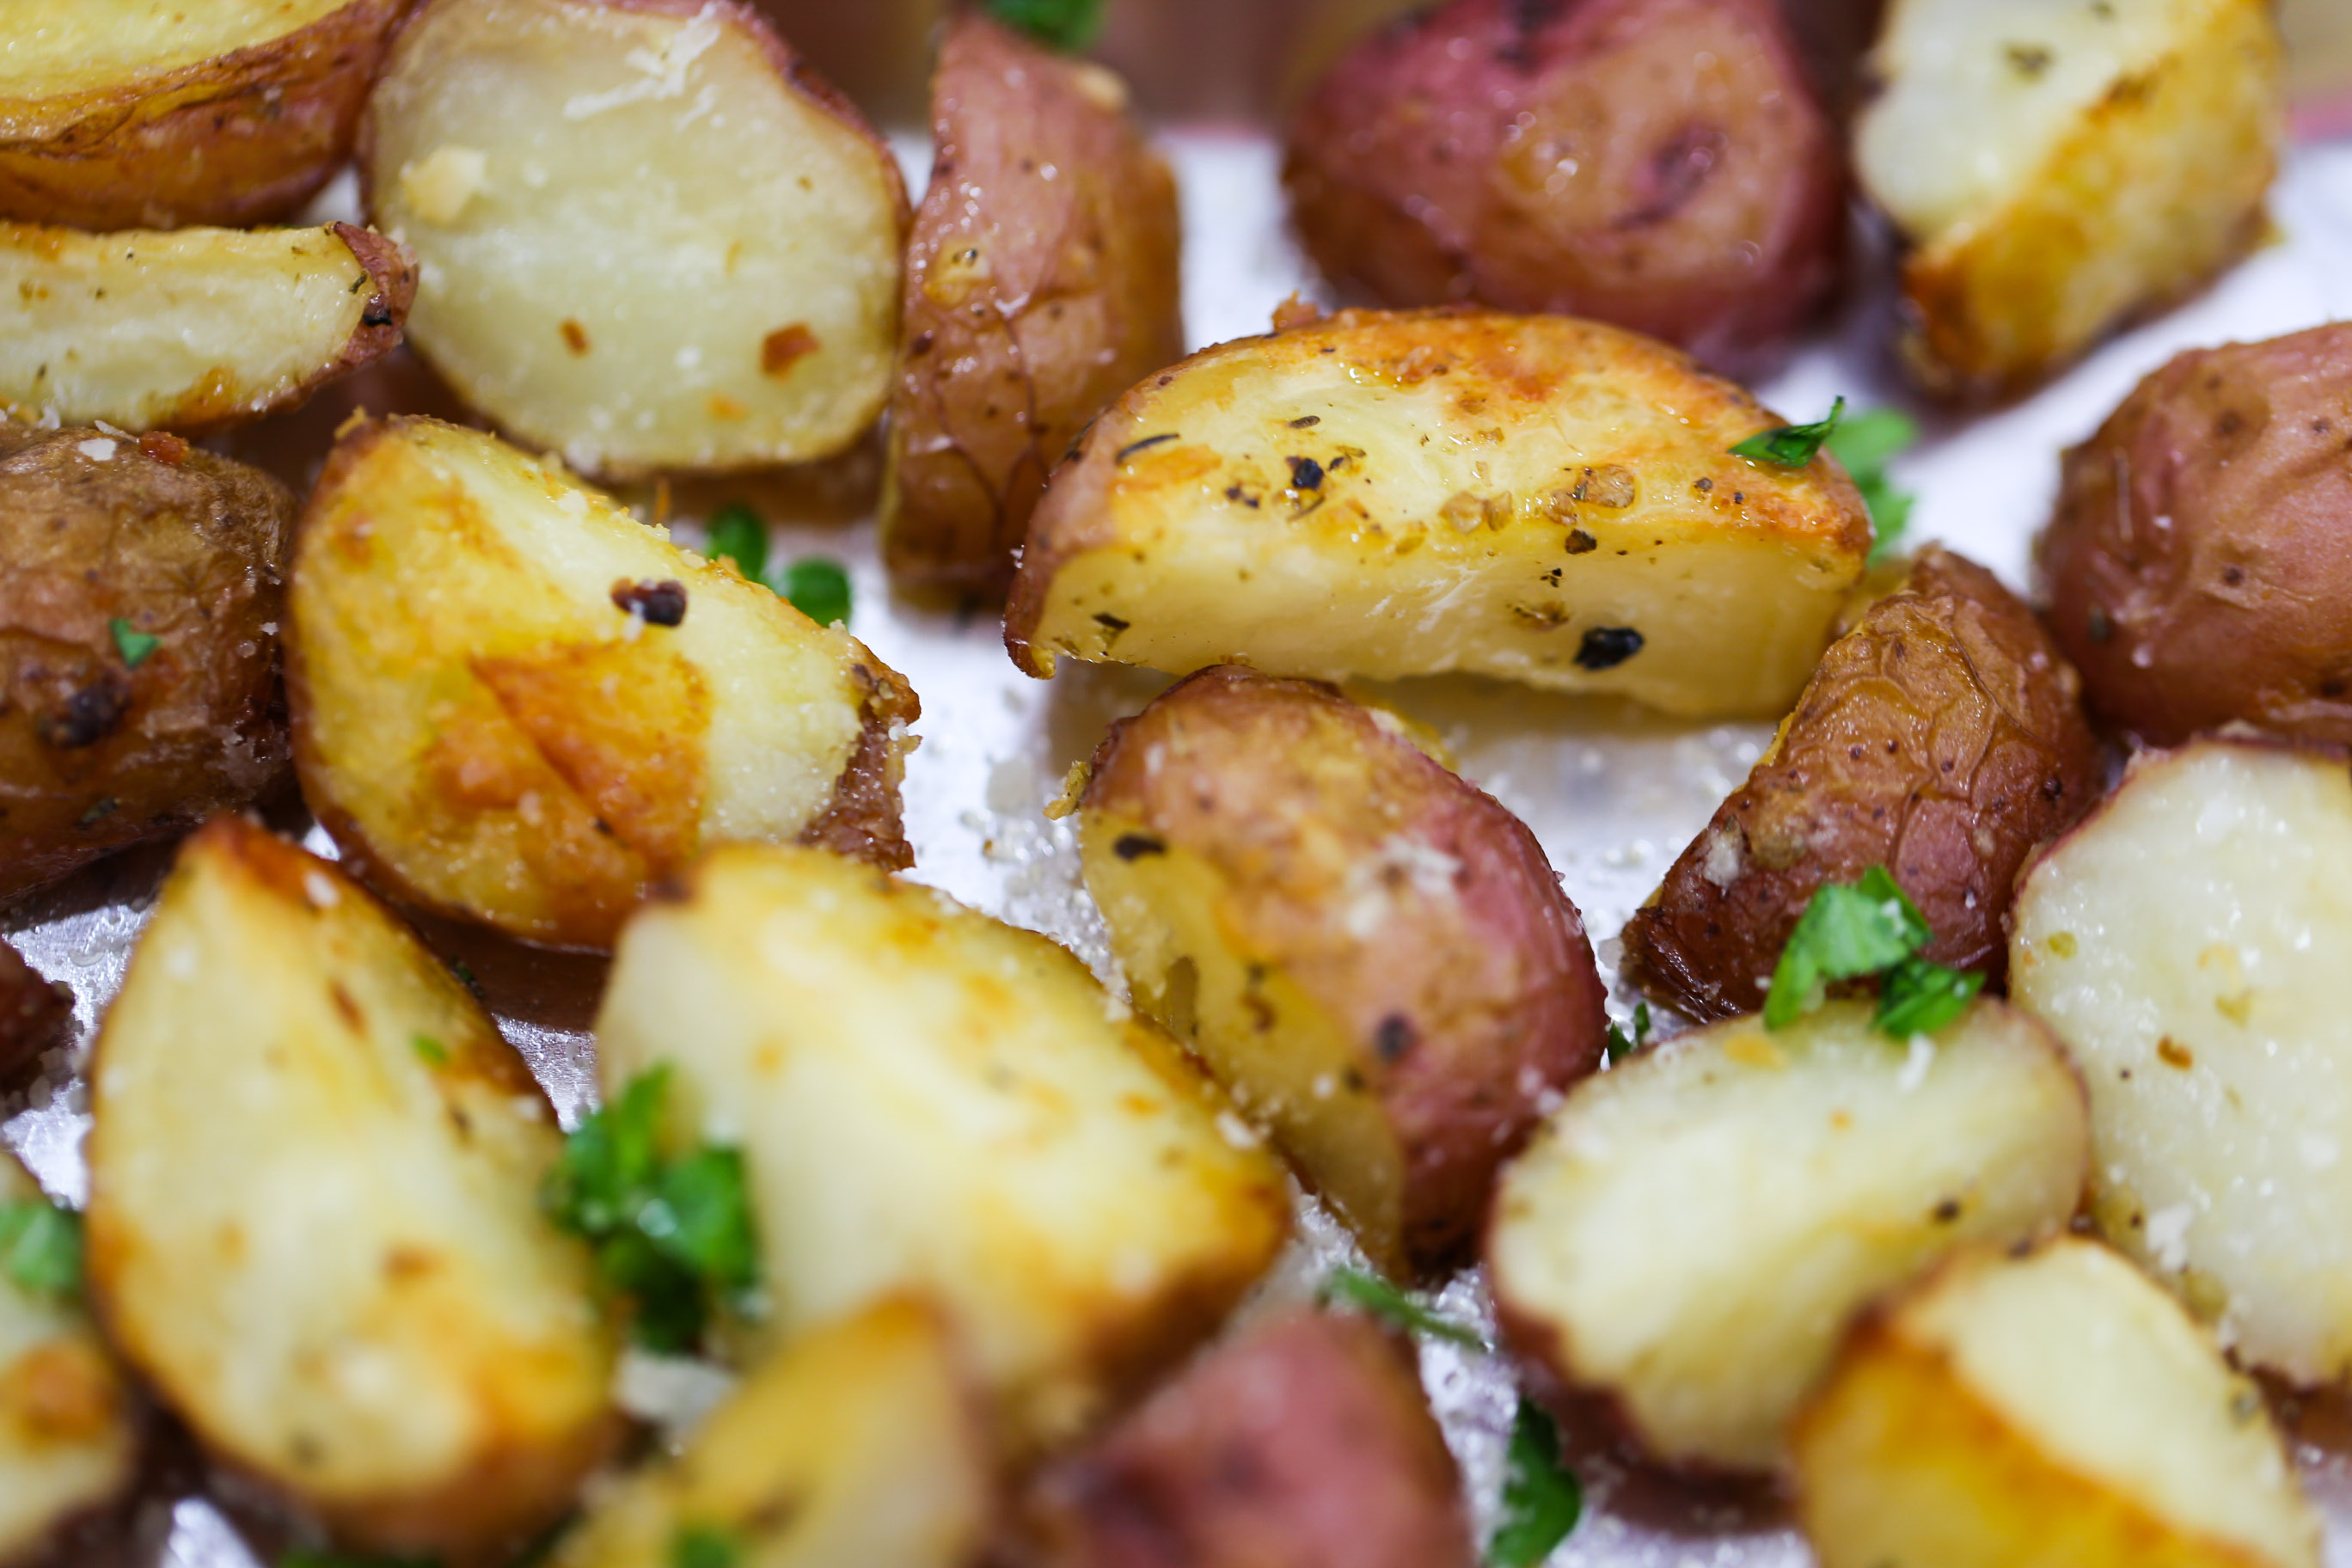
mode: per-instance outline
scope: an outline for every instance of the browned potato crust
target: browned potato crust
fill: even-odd
[[[1213,1350],[1092,1447],[1049,1466],[1033,1485],[1024,1510],[1042,1565],[1064,1568],[1466,1568],[1475,1562],[1456,1467],[1428,1409],[1408,1350],[1369,1319],[1294,1310]]]
[[[1926,956],[2000,980],[2005,969],[2004,915],[2027,854],[2088,810],[2100,783],[2100,757],[2078,701],[2079,681],[2029,611],[1980,566],[1937,548],[1922,554],[1901,589],[1871,607],[1858,626],[1832,646],[1770,750],[1683,855],[1623,932],[1628,970],[1643,987],[1702,1019],[1754,1011],[1794,924],[1819,886],[1853,880],[1872,865],[1885,865],[1921,910],[1937,935]]]
[[[950,22],[932,89],[936,163],[908,248],[900,352],[890,416],[890,484],[882,523],[885,557],[896,581],[1001,598],[1048,472],[1085,425],[1127,386],[1182,355],[1178,202],[1172,174],[1127,113],[1125,85],[1102,68],[1055,56],[974,11]]]
[[[74,999],[71,991],[62,984],[47,982],[12,947],[0,942],[0,1089],[9,1087],[43,1055],[65,1040],[72,1024]]]
[[[1269,1122],[1280,1145],[1359,1233],[1372,1257],[1392,1271],[1434,1271],[1459,1260],[1475,1238],[1498,1165],[1524,1142],[1547,1100],[1598,1066],[1606,1036],[1602,991],[1580,918],[1530,831],[1497,802],[1429,759],[1396,730],[1329,687],[1223,666],[1192,675],[1113,731],[1096,754],[1081,805],[1084,866],[1140,1006],[1192,1043],[1246,1111]]]
[[[2067,453],[2058,508],[2038,547],[2054,637],[2080,670],[2093,712],[2155,744],[2168,745],[2237,720],[2283,734],[2337,743],[2352,742],[2352,642],[2346,637],[2346,608],[2352,605],[2352,556],[2344,546],[2352,526],[2352,323],[2335,323],[2267,341],[2184,353],[2146,378],[2090,440]]]
[[[350,155],[360,110],[391,33],[413,0],[217,0],[169,16],[147,0],[30,0],[11,8],[10,29],[27,26],[37,45],[0,67],[0,216],[101,230],[205,224],[241,226],[287,216],[300,206]],[[60,58],[84,38],[103,41],[96,58]]]
[[[1718,363],[1787,335],[1819,307],[1840,271],[1845,216],[1842,151],[1776,6],[1764,0],[1457,0],[1380,30],[1333,65],[1290,127],[1285,175],[1299,235],[1328,276],[1393,306],[1474,299],[1500,308],[1586,315],[1665,338]]]
[[[131,443],[87,428],[44,432],[0,422],[0,900],[50,881],[120,847],[178,831],[215,812],[252,803],[281,775],[288,752],[275,698],[281,574],[295,502],[280,485],[261,473],[156,434]]]

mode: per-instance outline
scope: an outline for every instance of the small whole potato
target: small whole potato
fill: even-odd
[[[2067,454],[2058,506],[2038,548],[2053,637],[2080,672],[2094,713],[2153,744],[2168,745],[2236,721],[2284,735],[2337,743],[2352,742],[2352,559],[2343,545],[2352,523],[2352,323],[2335,323],[2274,339],[2184,353],[2143,380],[2091,439]]]
[[[1821,304],[1839,274],[1845,223],[1843,163],[1837,139],[1777,8],[1767,0],[1457,0],[1374,33],[1328,70],[1289,128],[1284,175],[1297,227],[1308,250],[1333,281],[1395,306],[1474,300],[1501,308],[1584,315],[1662,337],[1716,363],[1746,357],[1797,329]]]

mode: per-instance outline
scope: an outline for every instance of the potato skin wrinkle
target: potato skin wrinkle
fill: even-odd
[[[2016,876],[2033,848],[2068,827],[2092,806],[2102,783],[2100,752],[2080,707],[2078,679],[2032,614],[1988,573],[1964,558],[1933,547],[1919,557],[1896,592],[1874,603],[1853,630],[1833,644],[1769,752],[1679,858],[1623,932],[1629,971],[1644,988],[1700,1019],[1759,1010],[1780,952],[1814,891],[1883,864],[1925,914],[1935,937],[1925,957],[2001,981],[2007,967],[2005,918]]]
[[[884,555],[896,582],[1002,599],[1046,477],[1085,425],[1129,385],[1183,355],[1179,271],[1180,226],[1174,177],[1126,110],[1124,85],[1099,67],[1051,54],[973,9],[950,20],[932,89],[936,162],[908,249],[898,363],[890,410],[888,484],[881,523]]]
[[[42,431],[0,423],[0,901],[52,881],[118,848],[186,829],[212,813],[257,801],[285,775],[288,737],[275,699],[283,572],[295,500],[270,477],[161,435],[130,442],[92,429]],[[131,665],[115,623],[131,635],[159,640]]]
[[[2352,659],[2341,607],[2352,600],[2352,564],[2342,544],[2352,526],[2352,325],[2335,323],[2263,342],[2186,352],[2144,379],[2091,439],[2067,453],[2057,509],[2037,548],[2053,634],[2083,675],[2087,700],[2099,716],[2153,744],[2168,745],[2239,721],[2286,737],[2352,744]]]
[[[1225,667],[1195,673],[1114,729],[1095,755],[1081,805],[1081,861],[1139,1006],[1195,1047],[1245,1112],[1265,1121],[1307,1180],[1323,1192],[1381,1266],[1404,1276],[1445,1270],[1471,1249],[1497,1166],[1517,1150],[1548,1102],[1598,1066],[1605,1040],[1603,994],[1581,921],[1533,836],[1513,815],[1331,688]]]

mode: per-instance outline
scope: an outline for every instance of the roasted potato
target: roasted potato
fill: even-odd
[[[1485,1248],[1505,1335],[1567,1387],[1600,1396],[1649,1456],[1668,1466],[1700,1471],[1768,1471],[1782,1455],[1786,1422],[1833,1357],[1845,1322],[1875,1298],[1967,1241],[2014,1242],[2060,1229],[2084,1193],[2089,1138],[2083,1087],[2048,1032],[2017,1010],[1980,998],[1956,1023],[1904,1045],[1874,1033],[1867,1003],[1840,1001],[1769,1035],[1757,1017],[1733,1018],[1676,1039],[1579,1086],[1501,1181]]]
[[[396,899],[553,946],[607,947],[626,910],[708,844],[740,839],[798,840],[898,866],[909,864],[897,794],[918,703],[903,680],[839,626],[822,628],[767,589],[683,551],[548,459],[535,461],[489,436],[426,419],[398,417],[347,426],[300,524],[290,587],[288,679],[296,757],[307,801],[362,875]]]
[[[1184,353],[1179,278],[1180,226],[1174,177],[1128,114],[1125,85],[1103,68],[1055,56],[974,10],[950,20],[931,93],[936,156],[908,250],[898,363],[890,405],[888,480],[881,524],[884,556],[896,582],[1002,598],[1047,474],[1084,426],[1129,385]]]
[[[751,1568],[967,1568],[977,1560],[996,1508],[996,1478],[980,1405],[970,1394],[944,1322],[929,1310],[908,1300],[887,1300],[797,1339],[757,1367],[694,1432],[677,1460],[659,1460],[594,1500],[585,1521],[567,1537],[552,1557],[552,1568],[661,1568],[714,1561]],[[691,1556],[684,1542],[698,1539],[728,1547],[724,1555]]]
[[[149,0],[12,0],[5,55],[0,53],[0,217],[101,230],[207,224],[244,226],[286,216],[299,207],[350,156],[359,111],[391,32],[412,0],[208,0],[163,7]]]
[[[2093,437],[2066,454],[2060,500],[2038,547],[2053,634],[2083,674],[2087,701],[2100,716],[2155,744],[2177,744],[2199,731],[2242,721],[2286,736],[2352,743],[2352,658],[2342,618],[2352,605],[2352,573],[2342,542],[2352,523],[2352,414],[2344,391],[2352,379],[2352,324],[2336,323],[2264,342],[2184,353],[2145,379]]]
[[[1717,364],[1750,359],[1816,314],[1839,274],[1845,231],[1845,174],[1839,139],[1772,0],[1584,0],[1572,5],[1510,0],[1453,0],[1376,31],[1330,66],[1288,127],[1284,177],[1298,237],[1328,276],[1385,304],[1414,307],[1469,299],[1503,309],[1583,315],[1666,339]]]
[[[2209,741],[2175,753],[2143,755],[2113,796],[2027,872],[2012,915],[2011,994],[2049,1022],[2081,1067],[2089,1087],[2095,1144],[2093,1215],[2108,1238],[2179,1293],[2243,1360],[2305,1383],[2335,1383],[2352,1371],[2352,1242],[2336,1217],[2352,1206],[2352,1064],[2341,1046],[2342,953],[2352,930],[2340,893],[2339,856],[2352,856],[2352,775],[2342,754]]]
[[[596,1025],[600,1074],[609,1093],[654,1066],[669,1063],[672,1134],[742,1147],[777,1333],[790,1335],[901,1290],[928,1294],[949,1308],[1015,1455],[1063,1440],[1202,1338],[1272,1259],[1286,1232],[1290,1205],[1278,1166],[1215,1103],[1170,1040],[1104,993],[1076,958],[1045,938],[990,921],[925,888],[818,850],[734,845],[713,850],[688,875],[679,896],[644,906],[625,928]]]
[[[284,776],[285,723],[275,704],[283,566],[295,501],[274,479],[160,433],[134,441],[88,429],[42,431],[0,423],[0,900],[54,879],[118,847],[184,829],[213,812],[250,804]]]
[[[142,1425],[134,1401],[86,1313],[69,1292],[20,1285],[0,1269],[0,1563],[37,1562],[39,1552],[62,1528],[123,1496],[135,1479]],[[0,1150],[0,1224],[46,1203],[38,1188],[8,1152]]]
[[[45,980],[13,947],[0,942],[0,1091],[12,1087],[48,1052],[70,1038],[75,1000],[68,987]]]
[[[1114,729],[1095,755],[1080,804],[1083,870],[1139,1006],[1192,1047],[1355,1231],[1373,1258],[1397,1273],[1442,1271],[1472,1248],[1496,1173],[1567,1084],[1598,1067],[1605,1042],[1604,996],[1580,920],[1532,834],[1508,811],[1331,688],[1224,667],[1197,673]]]
[[[1931,390],[1971,396],[2015,394],[2063,367],[2117,326],[2200,288],[2257,239],[2284,131],[2280,45],[2267,0],[2115,0],[2055,5],[2038,0],[1891,0],[1871,68],[1881,88],[1856,125],[1855,159],[1863,184],[1913,247],[1903,266],[1908,316],[1903,347],[1915,375]]]
[[[899,167],[885,144],[741,0],[426,0],[399,36],[362,126],[362,189],[373,221],[415,249],[424,271],[410,331],[415,347],[474,408],[583,471],[618,475],[659,468],[728,469],[822,458],[850,447],[874,422],[889,393],[908,204]]]
[[[1810,674],[1871,545],[1869,519],[1851,481],[1828,456],[1790,470],[1729,455],[1728,447],[1780,423],[1746,393],[1646,339],[1570,318],[1434,311],[1353,311],[1209,350],[1134,388],[1099,419],[1054,479],[1034,519],[1006,616],[1006,643],[1020,668],[1047,677],[1060,656],[1139,664],[1180,673],[1226,661],[1323,679],[1469,671],[1561,689],[1622,693],[1685,716],[1784,712]]]
[[[1408,1350],[1369,1319],[1292,1310],[1213,1348],[1094,1444],[1047,1467],[1030,1489],[1024,1511],[1040,1568],[1222,1568],[1244,1563],[1280,1568],[1471,1568],[1475,1563],[1457,1468],[1428,1406]]]
[[[1954,1260],[1916,1289],[1860,1324],[1841,1352],[1834,1372],[1795,1424],[1792,1443],[1804,1529],[1823,1568],[2318,1568],[2321,1533],[2255,1384],[2234,1374],[2202,1331],[2120,1258],[2091,1241],[2061,1237],[2021,1258],[1981,1249]]]
[[[215,1456],[314,1510],[343,1542],[375,1552],[475,1553],[553,1519],[615,1433],[606,1402],[615,1340],[592,1305],[588,1254],[540,1214],[538,1188],[562,1140],[544,1095],[463,984],[340,870],[238,816],[221,816],[186,841],[98,1038],[91,1073],[88,1279],[113,1343]]]
[[[415,284],[409,258],[379,234],[349,225],[247,233],[212,228],[88,235],[67,229],[0,223],[0,289],[17,302],[8,334],[0,335],[0,412],[50,424],[102,421],[136,433],[162,427],[190,433],[238,422],[299,404],[320,384],[374,360],[398,344]]]
[[[1622,933],[1627,969],[1643,987],[1699,1019],[1756,1011],[1790,931],[1820,886],[1854,881],[1871,865],[1885,866],[1926,916],[1935,937],[1925,957],[1999,980],[2006,968],[2005,917],[2016,875],[2032,850],[2089,810],[2103,783],[2100,752],[2080,706],[2078,679],[2032,613],[1979,565],[1937,548],[1916,561],[1898,590],[1871,605],[1856,627],[1832,645],[1769,752],[1678,859]]]

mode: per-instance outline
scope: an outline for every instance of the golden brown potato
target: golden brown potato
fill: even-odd
[[[1444,1270],[1472,1247],[1497,1166],[1521,1145],[1546,1104],[1599,1064],[1605,1041],[1604,996],[1580,920],[1532,834],[1502,805],[1425,756],[1391,725],[1328,687],[1223,667],[1197,673],[1114,729],[1095,755],[1080,804],[1083,870],[1139,1006],[1187,1042],[1349,1225],[1375,1260],[1398,1274]]]
[[[1643,987],[1699,1019],[1755,1011],[1795,923],[1820,886],[1855,881],[1870,866],[1885,866],[1926,917],[1934,935],[1927,958],[2000,980],[2007,967],[2004,921],[2016,876],[2032,848],[2069,826],[2091,806],[2102,784],[2100,752],[2079,705],[2079,681],[2030,611],[1979,565],[1932,548],[1913,564],[1900,588],[1870,607],[1858,626],[1832,646],[1769,750],[1682,856],[1622,933],[1628,971]]]
[[[13,947],[0,942],[0,1091],[15,1085],[47,1052],[66,1042],[70,1036],[74,1007],[73,993],[65,985],[46,981]]]
[[[485,434],[416,417],[347,426],[301,522],[289,599],[289,693],[304,797],[362,875],[399,900],[555,946],[607,947],[626,910],[710,843],[749,839],[811,843],[896,867],[909,864],[898,793],[918,702],[902,679],[839,626],[820,627],[766,588],[681,550],[548,459],[535,460]]]
[[[1097,421],[1055,477],[1034,518],[1006,614],[1006,644],[1024,670],[1047,677],[1062,656],[1187,672],[1221,662],[1332,680],[1465,670],[1559,689],[1622,693],[1680,715],[1782,713],[1810,675],[1870,546],[1870,521],[1853,485],[1826,453],[1796,470],[1731,456],[1729,447],[1780,424],[1750,395],[1647,338],[1570,318],[1433,310],[1349,312],[1208,350],[1133,388]]]
[[[182,830],[214,812],[251,804],[282,776],[287,752],[284,721],[274,707],[282,571],[295,501],[268,477],[159,433],[131,442],[87,428],[43,432],[0,420],[0,900],[49,881],[123,846]]]
[[[0,409],[29,421],[110,424],[137,433],[161,426],[189,433],[236,423],[301,404],[319,385],[375,360],[397,345],[416,281],[408,258],[383,236],[350,225],[248,233],[213,228],[88,235],[67,229],[0,223],[0,293],[17,302],[9,332],[0,336]]]
[[[1891,0],[1870,70],[1882,86],[1856,126],[1855,161],[1864,185],[1913,247],[1903,269],[1909,312],[1903,348],[1916,375],[1929,389],[1979,397],[2018,393],[2064,366],[2116,328],[2200,288],[2257,239],[2284,131],[2280,45],[2268,0],[2102,0],[2095,5],[2032,0]]]
[[[340,870],[239,816],[223,816],[187,840],[104,1022],[90,1073],[89,1280],[115,1345],[215,1457],[314,1510],[342,1541],[373,1552],[476,1553],[551,1521],[616,1435],[606,1400],[616,1346],[592,1303],[589,1257],[540,1213],[539,1188],[562,1142],[546,1099],[464,984]]]
[[[2154,744],[2176,744],[2199,731],[2242,721],[2286,736],[2352,743],[2352,653],[2344,619],[2352,602],[2352,561],[2343,543],[2352,526],[2352,415],[2342,391],[2352,374],[2352,324],[2330,324],[2265,342],[2184,353],[2143,380],[2091,439],[2066,454],[2060,500],[2038,549],[2053,635],[2082,673],[2087,702],[2097,715]]]
[[[1385,304],[1411,307],[1472,299],[1501,309],[1586,315],[1663,338],[1718,364],[1744,360],[1802,325],[1820,308],[1840,270],[1845,227],[1844,167],[1837,133],[1811,88],[1779,7],[1769,0],[1588,0],[1573,5],[1455,0],[1376,31],[1330,67],[1289,127],[1284,175],[1299,236],[1328,276]]]
[[[1048,1466],[1031,1487],[1024,1510],[1040,1568],[1471,1568],[1475,1563],[1457,1468],[1429,1410],[1409,1351],[1369,1319],[1293,1310],[1213,1349],[1088,1447]]]
[[[350,155],[360,110],[390,33],[412,0],[196,0],[164,7],[149,0],[13,0],[0,66],[0,216],[101,230],[210,224],[241,226],[284,216],[299,207]]]
[[[1291,1205],[1280,1168],[1226,1112],[1168,1037],[1108,995],[1067,951],[871,868],[802,847],[723,846],[688,872],[680,896],[644,905],[625,929],[596,1024],[600,1076],[609,1094],[656,1064],[670,1064],[669,1131],[681,1144],[711,1141],[742,1148],[776,1335],[789,1335],[900,1291],[924,1294],[947,1309],[997,1415],[1008,1452],[1023,1458],[1074,1435],[1206,1336],[1272,1260],[1287,1230]]]
[[[1793,1441],[1803,1527],[1824,1568],[2318,1568],[2320,1521],[2301,1491],[2257,1386],[2233,1373],[2205,1334],[2119,1258],[2090,1241],[2061,1237],[2021,1258],[1987,1250],[1961,1257],[1855,1330],[1833,1373],[1795,1425]]]
[[[1103,68],[1052,55],[974,10],[950,21],[931,94],[936,161],[908,250],[898,375],[890,406],[888,482],[881,525],[885,559],[898,583],[1002,598],[1047,474],[1085,425],[1129,385],[1182,355],[1177,195],[1171,174],[1126,112],[1126,87]]]
[[[372,221],[416,250],[424,275],[409,331],[415,347],[475,409],[583,472],[623,475],[659,468],[731,469],[824,458],[852,446],[877,419],[889,391],[908,207],[902,176],[889,149],[743,0],[426,0],[399,35],[362,124],[359,158]]]

